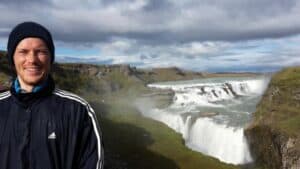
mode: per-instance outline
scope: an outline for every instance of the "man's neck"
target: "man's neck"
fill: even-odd
[[[27,93],[31,93],[34,87],[35,86],[29,85],[27,85],[22,82],[19,80],[19,82],[21,90],[25,91]]]
[[[47,79],[46,77],[43,81],[42,81],[36,84],[37,85],[32,85],[24,83],[23,81],[18,78],[17,77],[19,85],[21,91],[23,91],[25,93],[29,93],[34,92],[35,88],[39,86],[43,86],[43,85]]]

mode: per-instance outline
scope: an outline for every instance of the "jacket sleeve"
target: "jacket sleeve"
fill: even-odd
[[[86,112],[84,113],[83,122],[81,123],[80,132],[77,145],[78,149],[78,155],[75,155],[78,157],[78,161],[74,162],[77,163],[77,164],[75,168],[82,169],[103,169],[104,161],[104,155],[101,132],[99,125],[97,121],[96,115],[94,111],[90,106],[91,105],[86,105]]]

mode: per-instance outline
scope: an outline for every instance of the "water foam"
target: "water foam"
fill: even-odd
[[[158,109],[154,109],[148,113],[143,113],[144,116],[154,119],[158,121],[162,122],[177,132],[180,133],[185,141],[186,146],[192,149],[217,158],[222,161],[227,163],[236,164],[243,164],[251,162],[252,160],[246,139],[245,138],[243,128],[239,128],[229,127],[223,124],[218,124],[209,118],[197,118],[190,115],[185,117],[180,114],[175,114]]]
[[[198,118],[195,122],[190,129],[188,138],[186,140],[186,145],[192,149],[217,158],[225,162],[235,164],[242,164],[252,162],[252,158],[250,154],[249,148],[244,134],[243,128],[239,128],[229,127],[225,125],[217,124],[208,118]]]

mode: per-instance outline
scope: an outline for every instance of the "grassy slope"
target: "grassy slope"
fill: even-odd
[[[214,159],[189,150],[184,145],[181,136],[165,126],[164,124],[142,117],[134,108],[128,106],[128,104],[119,102],[119,103],[111,105],[107,110],[114,113],[110,113],[103,118],[101,120],[106,148],[110,153],[106,166],[114,168],[117,167],[114,165],[116,161],[123,162],[125,168],[138,169],[142,168],[145,169],[149,168],[158,169],[160,168],[165,169],[173,169],[177,168],[186,169],[197,169],[202,168],[213,169],[238,168],[220,162]],[[103,111],[95,105],[94,106],[97,111]]]
[[[3,86],[7,87],[10,85],[8,84],[9,78],[10,70],[7,59],[6,59],[5,55],[6,53],[4,51],[0,51],[0,85]]]
[[[261,103],[257,106],[257,110],[255,114],[255,124],[264,124],[269,125],[285,133],[294,137],[299,137],[300,135],[300,89],[300,67],[295,67],[293,68],[289,68],[282,71],[273,76],[268,89],[263,97]]]

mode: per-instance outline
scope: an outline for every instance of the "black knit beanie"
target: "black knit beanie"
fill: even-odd
[[[25,22],[18,24],[12,31],[9,36],[7,47],[7,56],[10,64],[14,66],[13,59],[13,58],[16,47],[20,41],[26,38],[30,37],[34,37],[42,39],[46,44],[50,52],[51,59],[51,63],[53,63],[55,58],[55,49],[52,37],[50,33],[46,28],[39,24],[34,22]]]

